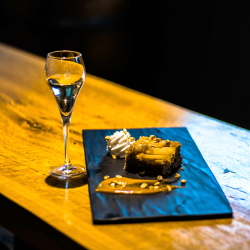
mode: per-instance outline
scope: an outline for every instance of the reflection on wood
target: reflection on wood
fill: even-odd
[[[234,219],[209,220],[199,221],[167,222],[115,225],[93,225],[92,221],[88,190],[86,180],[76,183],[56,183],[48,177],[48,170],[52,165],[63,161],[63,142],[62,127],[59,113],[56,103],[45,82],[44,69],[45,59],[0,44],[0,115],[0,132],[1,136],[0,145],[0,190],[2,202],[7,198],[11,201],[16,213],[12,216],[6,207],[0,218],[0,224],[35,245],[40,245],[48,249],[52,246],[61,246],[60,237],[68,236],[70,240],[61,240],[75,246],[73,241],[88,249],[132,249],[161,249],[246,249],[250,247],[250,217],[247,185],[250,179],[247,169],[249,152],[250,137],[249,132],[214,120],[179,107],[93,76],[88,75],[85,83],[78,97],[72,119],[70,134],[70,157],[73,163],[85,164],[84,159],[84,152],[81,133],[82,129],[124,128],[187,126],[201,151],[222,187],[234,210]],[[22,217],[21,207],[39,218],[34,223],[25,221]],[[48,232],[44,231],[42,226],[44,222],[52,228]],[[29,226],[30,234],[21,229]],[[212,138],[217,142],[211,147]],[[233,181],[241,179],[241,187],[238,181]],[[223,171],[227,166],[228,172]],[[66,184],[70,188],[63,188]],[[9,203],[5,201],[1,206]],[[166,95],[172,94],[166,91]],[[59,238],[58,233],[62,233]],[[53,240],[53,235],[57,235]]]

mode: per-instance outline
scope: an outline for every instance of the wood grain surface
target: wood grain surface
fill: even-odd
[[[70,133],[70,156],[72,163],[85,164],[83,143],[81,133],[83,129],[88,129],[162,127],[175,127],[186,126],[226,195],[232,207],[234,215],[233,219],[226,219],[126,224],[104,225],[93,225],[86,179],[77,180],[69,183],[55,181],[48,176],[48,170],[54,164],[63,162],[63,140],[62,127],[59,112],[55,101],[45,81],[44,70],[45,59],[0,43],[0,188],[0,224],[33,245],[41,249],[148,249],[152,250],[167,249],[231,249],[250,249],[250,166],[249,162],[250,150],[250,132],[232,125],[219,121],[155,98],[88,74],[86,81],[78,97],[72,118]],[[166,97],[171,94],[164,89]]]

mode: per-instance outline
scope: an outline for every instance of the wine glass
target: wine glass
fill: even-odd
[[[71,118],[76,99],[85,81],[86,72],[84,64],[81,53],[73,51],[64,50],[60,51],[55,51],[48,54],[46,60],[45,68],[46,80],[56,100],[60,113],[62,119],[64,139],[64,156],[65,160],[64,164],[57,166],[52,167],[49,171],[49,175],[62,179],[80,177],[86,174],[85,168],[80,165],[71,165],[69,157],[69,130]]]

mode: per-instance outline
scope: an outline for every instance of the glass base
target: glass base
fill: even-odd
[[[60,179],[74,178],[78,178],[83,176],[86,175],[86,171],[84,167],[80,165],[74,165],[74,166],[71,164],[67,165],[65,164],[61,166],[55,166],[53,167],[49,170],[49,174],[54,177],[56,177]]]

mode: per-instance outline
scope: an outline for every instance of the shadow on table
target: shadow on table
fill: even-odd
[[[1,241],[5,242],[0,246],[0,250],[5,249],[1,246],[7,247],[5,245],[11,249],[9,250],[33,250],[37,249],[52,250],[70,249],[79,250],[85,250],[85,248],[77,243],[73,240],[29,211],[24,208],[8,198],[0,194],[0,202],[1,206],[0,221],[1,226],[10,232],[15,239],[11,239],[12,241],[14,240],[13,244],[7,244],[8,242],[2,238]]]
[[[87,175],[84,175],[86,176],[80,178],[64,179],[60,179],[50,176],[48,176],[45,180],[46,183],[51,186],[58,188],[66,189],[71,188],[75,188],[83,186],[87,184]]]

